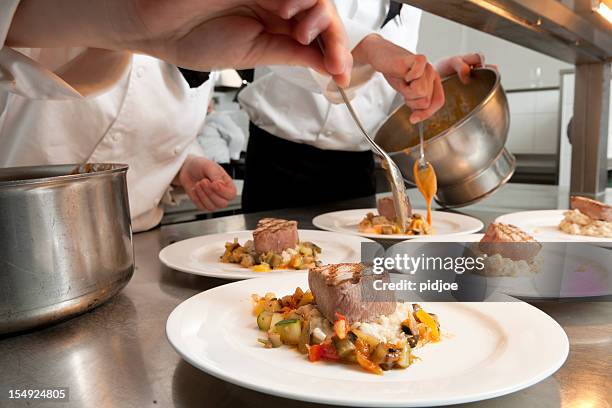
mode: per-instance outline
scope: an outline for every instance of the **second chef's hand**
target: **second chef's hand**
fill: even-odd
[[[369,64],[377,71],[383,74],[388,83],[392,87],[404,97],[406,105],[412,109],[410,120],[413,124],[429,118],[443,106],[445,101],[444,92],[439,74],[423,55],[416,55],[376,34],[371,34],[362,40],[352,52],[356,63]]]
[[[67,47],[85,47],[124,52],[134,52],[148,54],[181,67],[202,71],[208,71],[221,68],[250,68],[262,65],[295,65],[308,66],[331,75],[342,87],[349,84],[352,65],[352,57],[348,48],[348,38],[331,0],[20,0],[5,44],[12,47],[40,48]],[[310,43],[320,34],[328,51],[325,58]]]
[[[186,193],[199,209],[211,211],[227,207],[229,201],[235,198],[237,194],[236,188],[231,178],[220,165],[206,158],[193,156],[189,155],[185,161],[179,173],[175,179],[174,183],[183,187]]]
[[[460,56],[455,56],[441,60],[436,65],[436,69],[440,75],[440,76],[445,77],[457,74],[463,84],[470,84],[471,69],[485,66],[485,58],[483,54],[477,53],[472,53]],[[496,70],[498,70],[497,65],[486,65],[486,66]]]

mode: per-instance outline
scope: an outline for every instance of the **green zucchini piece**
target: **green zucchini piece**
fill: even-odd
[[[265,331],[269,330],[271,323],[273,315],[273,313],[264,310],[258,315],[257,320],[257,324],[260,330]]]
[[[279,333],[281,337],[282,343],[290,345],[298,345],[300,339],[301,333],[301,321],[297,319],[286,319],[280,321],[276,323],[275,327],[275,331]]]
[[[400,357],[396,363],[397,367],[402,368],[406,368],[410,366],[412,362],[411,353],[411,349],[406,343],[402,349],[400,356]]]
[[[272,347],[275,348],[280,347],[282,344],[282,342],[280,334],[273,332],[268,332],[268,338],[270,342]]]

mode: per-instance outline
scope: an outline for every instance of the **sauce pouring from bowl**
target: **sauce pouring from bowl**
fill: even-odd
[[[420,148],[420,155],[419,160],[415,161],[413,167],[413,172],[416,186],[426,200],[427,210],[427,221],[430,226],[432,225],[432,217],[431,204],[433,199],[437,192],[437,178],[433,166],[425,160],[424,147],[424,138],[423,121],[418,124]]]

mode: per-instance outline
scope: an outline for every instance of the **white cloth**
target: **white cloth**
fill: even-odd
[[[205,157],[218,163],[228,163],[232,160],[238,160],[245,145],[246,137],[245,133],[234,120],[233,115],[234,111],[213,111],[208,114],[203,130],[198,138]]]
[[[161,203],[166,199],[171,200],[171,183],[188,154],[203,155],[196,138],[203,126],[211,90],[211,80],[196,89],[191,89],[176,67],[147,56],[114,53],[107,51],[79,49],[14,49],[4,46],[0,50],[0,167],[52,164],[79,163],[92,153],[91,162],[105,162],[126,163],[130,166],[127,177],[131,212],[134,231],[150,229],[158,224],[163,214]],[[0,15],[0,46],[4,44],[17,0],[4,0]],[[101,143],[96,147],[96,143],[102,137]]]
[[[281,138],[300,143],[304,143],[323,149],[353,151],[365,151],[369,148],[350,116],[345,105],[337,104],[340,100],[334,92],[329,80],[310,70],[294,67],[271,67],[268,73],[256,76],[256,80],[240,93],[239,101],[257,126]],[[335,4],[346,27],[352,49],[367,35],[376,32],[388,40],[413,52],[416,50],[421,15],[421,11],[408,5],[403,6],[400,15],[380,29],[389,9],[389,0],[337,0]],[[352,87],[352,102],[367,130],[372,133],[380,126],[392,109],[396,93],[379,73],[374,74],[369,66],[356,67],[353,73],[357,87]]]

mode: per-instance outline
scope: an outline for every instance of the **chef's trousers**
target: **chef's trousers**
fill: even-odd
[[[251,123],[249,140],[247,148],[244,186],[242,196],[242,207],[244,212],[252,212],[317,205],[324,203],[374,195],[376,191],[375,164],[372,151],[359,152],[324,150],[310,145],[293,142],[275,136]]]

